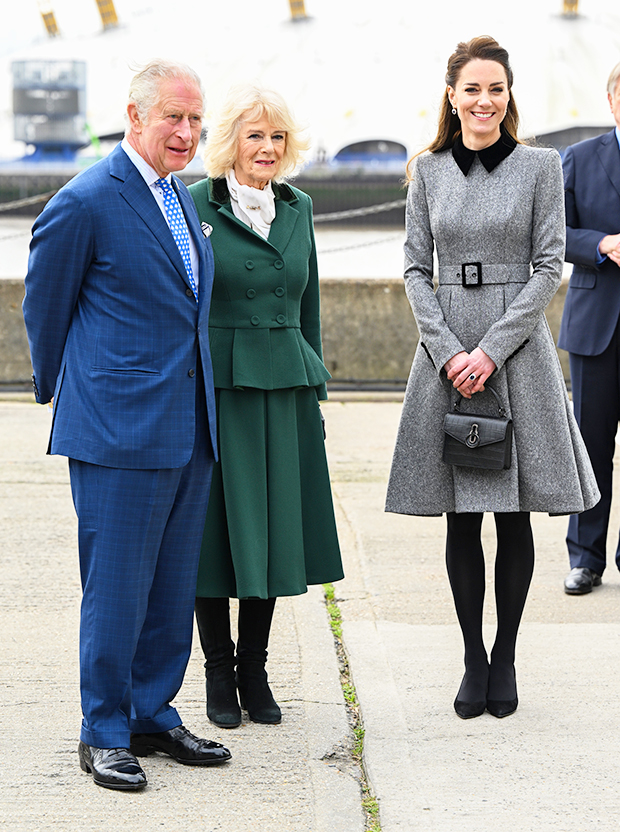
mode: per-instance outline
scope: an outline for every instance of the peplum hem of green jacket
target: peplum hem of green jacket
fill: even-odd
[[[299,327],[243,329],[209,327],[211,353],[214,373],[214,387],[232,389],[238,387],[250,387],[267,390],[297,387],[319,387],[332,377],[316,351],[304,338]]]

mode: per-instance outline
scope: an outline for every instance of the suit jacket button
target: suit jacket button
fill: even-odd
[[[278,314],[276,318],[277,323],[282,324],[286,323],[286,319],[285,315],[281,314]]]
[[[254,267],[254,262],[251,260],[247,260],[245,264],[246,268],[250,270],[252,270]]]
[[[186,288],[186,290],[185,292],[188,297],[194,298],[194,294],[191,288]]]
[[[258,326],[260,322],[260,318],[257,316],[252,316],[250,320],[252,325],[254,326]]]
[[[283,287],[277,287],[274,291],[275,295],[278,297],[282,297],[285,293],[285,291]]]
[[[252,288],[249,288],[246,292],[246,296],[250,299],[254,298],[256,295],[256,290]]]
[[[274,263],[274,267],[277,269],[282,269],[284,265],[283,261],[281,260],[276,260]]]
[[[195,371],[194,369],[190,369],[188,372],[188,376],[191,378],[193,378],[195,375]]]

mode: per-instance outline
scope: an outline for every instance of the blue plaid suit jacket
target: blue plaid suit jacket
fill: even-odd
[[[563,160],[567,230],[566,260],[574,264],[564,307],[558,344],[560,348],[576,354],[590,356],[600,355],[610,343],[620,317],[620,268],[612,261],[606,258],[602,263],[598,263],[598,245],[603,236],[620,232],[620,151],[614,130],[603,135],[590,139],[567,148]]]
[[[212,446],[216,452],[215,413],[212,372],[208,341],[208,320],[213,274],[213,257],[210,241],[204,237],[192,199],[179,179],[173,180],[200,258],[198,305],[193,296],[181,257],[162,213],[144,179],[119,145],[108,157],[76,176],[50,201],[34,225],[23,310],[31,351],[36,400],[46,404],[54,395],[54,416],[48,452],[110,467],[129,468],[179,468],[189,462],[194,444],[197,372],[202,369]]]

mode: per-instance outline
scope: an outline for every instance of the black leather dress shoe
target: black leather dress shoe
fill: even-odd
[[[130,751],[137,756],[147,756],[155,752],[163,752],[183,765],[212,765],[226,762],[231,759],[231,752],[221,744],[197,737],[182,725],[164,732],[141,734],[131,734]]]
[[[92,747],[80,741],[78,751],[80,766],[83,771],[92,774],[93,780],[97,785],[110,789],[121,790],[140,790],[147,785],[146,775],[133,754],[126,748],[112,748],[112,749]]]
[[[601,576],[594,572],[588,568],[573,568],[564,581],[564,590],[566,594],[577,595],[586,594],[591,592],[593,587],[601,585]]]

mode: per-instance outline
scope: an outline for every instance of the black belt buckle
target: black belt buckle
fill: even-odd
[[[463,263],[461,268],[462,276],[462,283],[463,287],[468,288],[476,287],[482,285],[482,264],[479,262],[471,262],[469,263]]]

